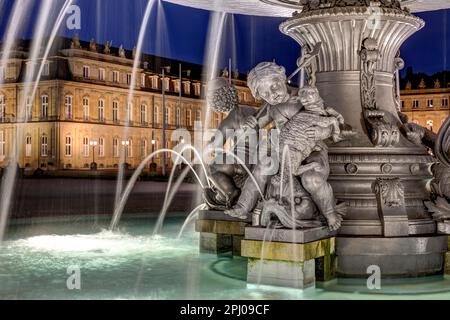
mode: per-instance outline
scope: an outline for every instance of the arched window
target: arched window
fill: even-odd
[[[120,156],[119,149],[119,139],[117,138],[113,138],[113,156],[114,158],[118,158]]]
[[[181,127],[181,108],[177,108],[176,117],[176,123],[177,127]]]
[[[119,102],[117,101],[113,101],[112,107],[112,111],[113,121],[114,123],[118,123],[119,121]]]
[[[41,118],[43,119],[47,119],[48,117],[49,100],[49,96],[47,95],[42,95],[41,98]]]
[[[41,138],[41,156],[43,157],[47,157],[48,155],[48,137],[46,135],[42,135]]]
[[[186,127],[189,128],[192,126],[191,119],[191,110],[189,109],[187,110],[186,111]]]
[[[127,111],[126,109],[127,119],[126,117],[127,122],[129,122],[133,121],[133,103],[129,102],[127,105]]]
[[[158,121],[158,106],[154,106],[153,109],[153,125],[156,126],[157,126],[159,122]]]
[[[105,139],[101,137],[100,137],[98,142],[99,148],[99,157],[104,157],[105,155]]]
[[[70,136],[66,136],[65,141],[65,156],[69,157],[72,156],[72,137]]]
[[[83,100],[83,119],[84,121],[88,121],[89,119],[89,99],[88,97],[84,97]]]
[[[85,157],[89,157],[89,137],[84,137],[83,140],[83,156]]]
[[[147,122],[147,105],[143,104],[142,104],[140,108],[140,120],[141,124],[145,125]]]
[[[104,114],[105,115],[104,111],[105,105],[105,101],[104,99],[100,99],[98,102],[98,118],[99,122],[104,122],[105,120]]]
[[[32,101],[32,97],[30,96],[29,95],[26,99],[26,117],[27,121],[33,120],[32,119],[32,108],[33,104]]]
[[[143,138],[141,139],[140,152],[140,156],[143,158],[147,156],[147,139]]]
[[[4,95],[0,95],[0,122],[3,122],[5,120],[6,110],[6,104],[5,97]]]
[[[65,115],[66,119],[72,119],[73,113],[73,98],[71,95],[67,95],[65,98]]]
[[[32,139],[31,135],[27,135],[25,141],[26,139],[25,152],[25,156],[27,157],[31,157],[32,155]]]

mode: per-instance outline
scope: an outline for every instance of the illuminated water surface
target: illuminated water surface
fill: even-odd
[[[183,222],[184,218],[169,218],[164,226],[162,235],[154,238],[150,237],[156,220],[142,217],[124,218],[120,226],[120,231],[113,233],[106,230],[110,219],[97,219],[93,217],[80,217],[73,219],[42,219],[18,223],[10,227],[7,240],[0,249],[0,299],[224,299],[228,300],[253,299],[450,299],[450,279],[439,276],[415,279],[393,280],[382,280],[382,289],[378,291],[369,291],[362,280],[343,279],[326,283],[304,291],[251,285],[246,284],[246,260],[225,255],[218,257],[211,255],[199,255],[198,250],[198,236],[191,225],[180,240],[175,240]],[[81,290],[67,290],[68,267],[78,266],[81,271]]]

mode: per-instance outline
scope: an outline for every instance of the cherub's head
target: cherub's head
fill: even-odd
[[[271,105],[277,105],[288,101],[290,97],[288,91],[286,84],[286,79],[285,68],[274,63],[270,62],[264,62],[259,64],[248,74],[247,83],[253,95],[257,99],[262,99]]]
[[[207,100],[208,106],[212,108],[216,112],[229,112],[238,106],[238,94],[236,88],[225,79],[223,78],[217,78],[208,82],[207,95]]]
[[[311,111],[322,110],[324,109],[324,106],[322,98],[320,96],[318,89],[314,87],[305,86],[305,87],[299,89],[298,95],[301,103],[304,106],[305,110]]]

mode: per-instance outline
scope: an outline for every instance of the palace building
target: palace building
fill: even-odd
[[[432,88],[427,88],[424,80],[423,79],[413,87],[411,82],[406,83],[405,90],[401,90],[401,106],[402,112],[408,116],[409,120],[429,129],[436,133],[438,132],[444,122],[450,114],[450,83],[443,87],[439,80],[435,80]]]
[[[45,60],[41,79],[34,96],[25,97],[25,73],[33,67],[29,59],[29,41],[19,41],[5,65],[0,66],[0,167],[7,167],[13,157],[14,145],[17,136],[23,135],[17,143],[18,166],[32,173],[39,168],[43,170],[88,170],[94,161],[99,170],[116,170],[123,162],[132,168],[137,167],[148,154],[163,147],[171,148],[179,142],[170,140],[174,129],[186,129],[193,135],[195,121],[204,121],[206,105],[204,98],[205,85],[202,81],[202,66],[143,54],[137,70],[132,100],[128,101],[132,79],[133,65],[135,52],[111,47],[109,43],[99,46],[93,40],[89,43],[75,39],[60,38],[55,42],[50,56]],[[240,104],[254,107],[258,106],[246,84],[244,76],[234,71],[232,80],[238,89]],[[214,113],[211,117],[211,127],[217,127],[225,115]],[[156,157],[152,169],[161,172],[163,157]],[[166,132],[166,145],[163,146],[163,126]],[[168,170],[171,161],[165,162]],[[25,110],[20,113],[19,106]]]

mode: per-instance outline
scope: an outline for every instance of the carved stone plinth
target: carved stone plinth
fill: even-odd
[[[307,243],[267,242],[256,240],[242,240],[242,256],[248,258],[248,266],[247,281],[251,283],[299,288],[301,289],[314,286],[316,279],[316,265],[319,264],[318,280],[323,281],[330,280],[333,276],[333,257],[335,249],[335,237]]]
[[[280,229],[273,231],[263,228],[249,227],[245,228],[245,240],[258,240],[262,241],[265,239],[274,242],[278,242],[297,243],[302,244],[312,242],[323,239],[330,238],[336,236],[337,232],[330,232],[328,227],[324,226],[323,227],[303,229],[296,230],[288,229]]]
[[[450,221],[447,221],[443,222],[438,222],[437,225],[437,229],[439,234],[441,234],[450,235]]]
[[[196,231],[200,233],[200,253],[207,253],[218,254],[231,251],[234,256],[240,256],[241,239],[243,239],[245,231],[245,227],[248,226],[251,220],[240,220],[226,215],[219,211],[201,211],[199,214],[199,220],[196,221]]]

